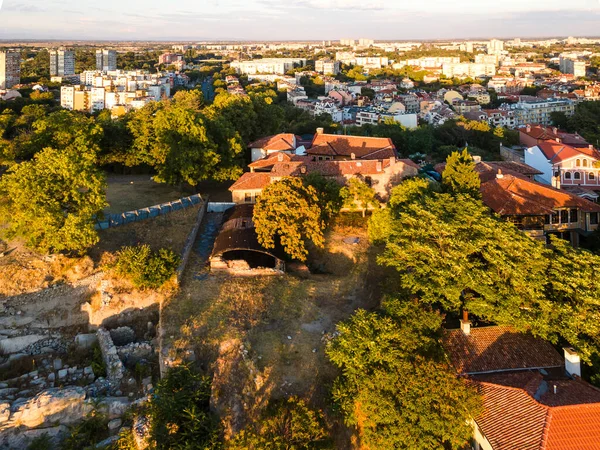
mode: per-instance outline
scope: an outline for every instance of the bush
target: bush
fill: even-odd
[[[102,353],[99,344],[95,344],[93,347],[93,354],[91,364],[92,369],[96,377],[106,377],[107,373],[106,372],[106,367]]]
[[[165,377],[158,382],[154,396],[148,407],[147,415],[150,421],[150,435],[156,449],[188,449],[211,450],[220,448],[220,431],[217,418],[210,411],[211,379],[194,372],[187,366],[182,366],[171,369]]]
[[[117,253],[116,261],[110,266],[116,274],[124,277],[132,282],[135,287],[142,289],[154,289],[159,288],[173,276],[180,262],[180,258],[171,250],[165,249],[161,249],[157,252],[153,252],[147,244],[131,247],[125,247]]]
[[[94,410],[86,416],[84,421],[70,428],[70,434],[64,441],[62,445],[62,450],[80,450],[90,448],[95,448],[95,444],[106,438],[108,434],[107,427],[108,421],[106,417],[95,410]]]
[[[45,433],[35,438],[35,439],[31,442],[27,448],[27,450],[52,450],[53,446],[52,440],[48,434]]]
[[[229,445],[229,450],[258,450],[262,449],[283,450],[318,449],[332,449],[330,439],[324,425],[324,420],[321,412],[310,409],[303,400],[296,397],[292,397],[284,401],[279,401],[270,405],[259,421],[253,424],[238,434]]]

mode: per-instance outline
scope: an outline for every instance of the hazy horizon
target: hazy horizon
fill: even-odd
[[[42,4],[35,0],[0,0],[0,40],[92,40],[115,41],[123,40],[184,41],[215,40],[233,41],[322,40],[357,39],[363,37],[379,40],[429,40],[503,38],[536,38],[570,36],[591,36],[599,34],[600,4],[599,0],[572,0],[566,9],[564,0],[497,0],[492,9],[479,0],[448,1],[444,0],[424,0],[415,4],[398,3],[391,5],[385,0],[291,0],[284,2],[272,0],[209,0],[201,2],[181,0],[175,5],[165,5],[156,0],[131,0],[127,1],[105,0],[101,4],[87,0],[47,0]]]

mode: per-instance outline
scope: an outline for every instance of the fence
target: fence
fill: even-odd
[[[97,220],[95,227],[98,230],[103,230],[124,225],[130,223],[136,222],[153,218],[190,207],[205,202],[199,194],[195,195],[179,199],[175,201],[123,213],[119,214],[107,214],[102,221]]]

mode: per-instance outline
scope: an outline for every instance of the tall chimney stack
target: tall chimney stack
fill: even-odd
[[[471,327],[471,323],[469,320],[468,310],[463,310],[463,317],[460,321],[460,326],[462,331],[466,336],[470,335]]]
[[[319,135],[325,134],[324,133],[324,128],[317,128],[316,130],[316,134]]]
[[[565,369],[568,375],[581,377],[581,364],[580,357],[574,349],[570,347],[564,347],[565,365]]]

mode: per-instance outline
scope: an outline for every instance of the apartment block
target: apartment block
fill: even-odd
[[[340,67],[341,65],[339,61],[335,61],[328,59],[320,60],[315,62],[315,71],[323,74],[327,74],[336,75],[340,73]]]
[[[49,52],[50,58],[50,75],[54,77],[67,77],[75,75],[75,53],[71,50],[59,49],[61,50],[52,50]]]
[[[102,49],[96,51],[96,70],[105,72],[117,70],[117,52],[114,50],[110,50]]]
[[[283,74],[297,67],[302,67],[306,66],[306,58],[265,58],[251,61],[233,61],[230,66],[235,69],[238,74]]]
[[[586,63],[583,61],[577,59],[576,57],[564,56],[560,55],[560,63],[559,65],[561,73],[574,75],[577,78],[586,76]]]
[[[548,126],[552,124],[551,112],[562,112],[568,116],[573,115],[575,110],[575,102],[569,99],[557,98],[549,98],[551,99],[522,100],[517,103],[508,105],[503,105],[501,109],[509,111],[514,111],[517,126],[522,126],[528,124],[538,124]]]
[[[20,66],[21,60],[20,53],[15,51],[2,51],[0,54],[0,89],[9,89],[20,83]]]
[[[496,75],[496,64],[485,64],[463,63],[458,64],[444,64],[442,71],[443,75],[450,78],[455,77],[469,77],[473,78],[485,76],[490,77]]]

